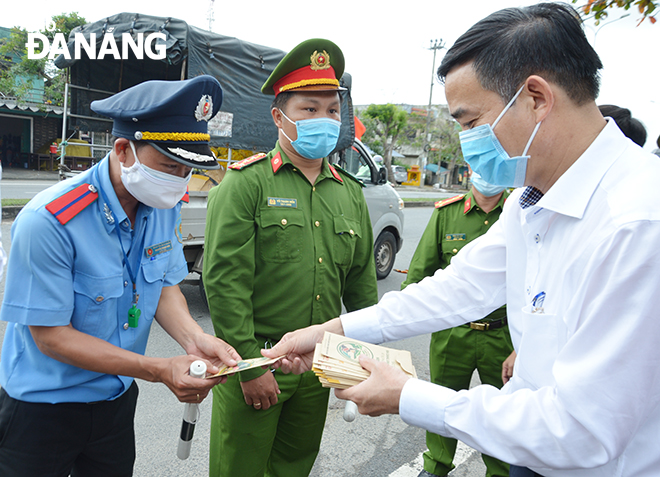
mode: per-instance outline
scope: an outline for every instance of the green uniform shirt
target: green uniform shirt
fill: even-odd
[[[469,242],[486,233],[489,229],[499,218],[505,201],[509,194],[505,191],[497,205],[489,213],[485,213],[477,204],[471,191],[453,203],[451,198],[440,202],[438,207],[434,211],[412,258],[406,279],[402,284],[401,289],[412,283],[417,283],[427,276],[431,276],[439,269],[444,269],[449,265],[452,258]],[[506,307],[503,306],[485,317],[484,320],[494,320],[504,318],[506,314]],[[442,206],[442,202],[452,202]]]
[[[278,144],[265,158],[254,162],[239,170],[229,170],[220,184],[209,192],[203,273],[210,311],[216,334],[233,346],[244,359],[259,357],[266,338],[276,343],[286,332],[324,322],[340,315],[342,298],[347,311],[351,311],[375,304],[378,299],[373,250],[373,234],[366,203],[359,183],[346,173],[332,169],[324,158],[321,172],[313,186],[285,155]],[[238,376],[243,381],[253,379],[264,373],[262,369],[245,371]]]

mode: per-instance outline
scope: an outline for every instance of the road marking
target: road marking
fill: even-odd
[[[391,473],[388,477],[416,477],[423,469],[423,453],[420,453],[414,460],[402,466],[398,469]],[[456,450],[453,462],[455,467],[457,468],[462,464],[473,454],[477,453],[477,451],[471,448],[460,441],[458,441]]]

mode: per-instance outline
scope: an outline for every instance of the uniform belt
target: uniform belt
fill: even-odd
[[[486,331],[491,330],[498,329],[506,325],[507,325],[507,318],[505,317],[501,319],[485,322],[474,322],[468,323],[464,326],[468,326],[472,329],[482,331]]]

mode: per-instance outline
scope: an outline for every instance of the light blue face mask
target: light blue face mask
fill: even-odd
[[[491,184],[487,182],[477,173],[473,171],[470,179],[475,189],[485,197],[491,197],[499,194],[505,190],[505,187]]]
[[[522,86],[496,119],[492,126],[488,124],[481,125],[469,130],[460,132],[459,137],[464,158],[471,167],[473,171],[480,175],[483,180],[492,185],[507,187],[519,187],[523,185],[526,177],[527,162],[530,157],[526,154],[542,122],[537,124],[521,156],[510,157],[497,138],[493,130],[505,113],[512,105],[523,90],[525,86]]]
[[[331,153],[336,147],[340,132],[341,122],[330,118],[317,118],[301,120],[295,122],[290,119],[280,110],[283,116],[290,122],[296,126],[297,134],[297,139],[293,141],[282,131],[284,135],[291,143],[298,154],[308,159],[322,159]]]

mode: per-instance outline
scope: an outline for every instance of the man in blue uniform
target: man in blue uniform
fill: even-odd
[[[133,378],[165,383],[181,402],[200,402],[220,380],[191,378],[187,371],[194,360],[203,359],[212,373],[220,363],[234,365],[239,354],[225,342],[203,332],[190,315],[178,284],[188,273],[177,231],[180,222],[180,202],[186,191],[192,168],[218,168],[208,144],[207,122],[219,108],[223,95],[218,81],[207,75],[184,82],[145,82],[92,105],[92,110],[114,119],[113,134],[116,138],[111,152],[99,164],[75,178],[56,185],[36,196],[20,213],[12,228],[12,245],[0,318],[8,322],[0,365],[0,476],[131,476],[135,455],[133,420],[138,390]],[[170,358],[144,357],[149,331],[154,318],[183,348],[187,354]]]

